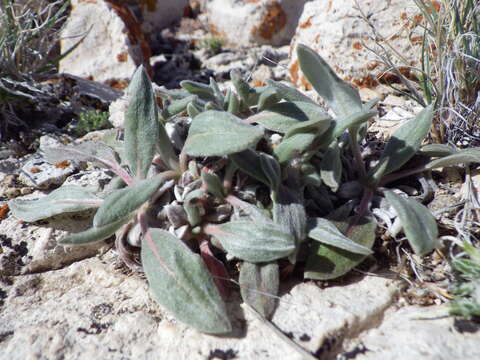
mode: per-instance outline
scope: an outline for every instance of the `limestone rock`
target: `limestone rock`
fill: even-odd
[[[87,1],[73,0],[71,13],[62,32],[62,40],[61,44],[62,52],[66,51],[75,44],[86,34],[85,38],[75,50],[60,62],[60,72],[65,72],[95,81],[102,82],[117,88],[124,88],[138,65],[143,64],[149,69],[150,49],[138,22],[128,6],[111,3],[103,0],[91,0]]]
[[[295,31],[301,13],[305,3],[310,0],[252,0],[248,1],[238,0],[208,0],[206,4],[206,12],[210,29],[212,34],[223,39],[233,46],[250,46],[256,44],[284,45],[289,43]]]
[[[420,55],[421,45],[420,29],[414,25],[421,20],[421,15],[413,0],[393,0],[389,1],[379,0],[356,1],[352,0],[317,0],[306,3],[294,38],[291,45],[292,53],[289,69],[292,82],[299,86],[312,88],[301,72],[295,50],[297,44],[303,44],[309,46],[321,55],[340,77],[355,84],[359,87],[375,87],[380,82],[394,82],[398,81],[393,74],[387,74],[381,78],[384,69],[376,56],[367,47],[379,50],[371,38],[371,28],[362,18],[361,14],[356,5],[358,3],[362,12],[367,16],[376,29],[378,36],[384,37],[407,62],[401,70],[407,77],[412,76],[406,66],[416,66]]]
[[[357,349],[356,360],[375,360],[412,359],[434,360],[446,359],[480,359],[480,330],[477,324],[447,316],[448,310],[444,307],[427,307],[409,306],[387,314],[382,325],[363,334],[350,345],[349,350],[350,354]],[[358,351],[359,347],[364,350]]]

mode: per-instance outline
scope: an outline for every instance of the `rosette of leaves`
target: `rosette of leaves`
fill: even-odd
[[[230,274],[225,265],[224,258],[240,261],[239,281],[243,299],[267,319],[274,311],[280,271],[298,264],[305,264],[305,278],[330,279],[342,276],[369,256],[375,239],[376,223],[369,213],[373,192],[383,193],[397,212],[411,246],[419,254],[427,253],[437,246],[437,230],[434,218],[421,203],[381,189],[385,182],[413,173],[462,162],[477,161],[477,150],[457,152],[441,148],[422,148],[419,155],[423,165],[412,170],[400,169],[417,153],[430,125],[433,112],[429,107],[398,130],[386,146],[376,166],[368,169],[360,155],[367,121],[375,115],[374,104],[362,104],[357,91],[337,77],[323,59],[306,46],[298,46],[297,51],[302,71],[336,116],[329,116],[323,108],[289,85],[271,81],[265,87],[253,88],[234,71],[231,75],[233,88],[225,92],[212,80],[209,85],[184,81],[181,90],[160,90],[155,94],[143,67],[136,71],[129,86],[130,102],[126,116],[123,139],[118,132],[104,138],[103,142],[51,149],[45,153],[50,162],[58,162],[65,158],[93,162],[111,169],[117,175],[103,192],[79,187],[59,188],[43,198],[34,201],[14,200],[9,203],[14,216],[27,221],[34,221],[62,213],[94,209],[93,227],[85,232],[71,235],[62,240],[62,244],[75,245],[104,240],[114,235],[119,256],[130,266],[142,266],[155,299],[181,321],[208,333],[228,333],[231,329],[224,302],[228,295]],[[357,192],[346,200],[338,194],[355,181]],[[161,111],[157,105],[155,95],[162,98]]]

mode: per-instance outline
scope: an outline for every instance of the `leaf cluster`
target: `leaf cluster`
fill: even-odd
[[[319,105],[287,84],[268,80],[265,87],[252,88],[236,71],[231,72],[232,87],[224,92],[212,78],[208,85],[186,80],[182,82],[180,90],[158,90],[155,95],[146,71],[141,66],[134,75],[128,90],[131,95],[123,132],[113,131],[100,142],[46,150],[47,159],[57,162],[63,158],[90,161],[110,169],[117,175],[102,193],[82,188],[61,188],[35,201],[13,200],[8,204],[15,216],[26,221],[34,221],[61,213],[95,209],[92,229],[65,237],[61,243],[72,245],[100,241],[115,235],[120,256],[129,266],[142,265],[155,299],[180,320],[207,333],[228,333],[231,329],[224,301],[228,297],[230,276],[224,258],[241,261],[239,280],[243,299],[266,318],[274,312],[281,270],[304,263],[306,279],[332,279],[344,275],[372,254],[377,224],[370,212],[377,200],[385,198],[399,218],[412,249],[419,255],[428,253],[438,246],[438,231],[434,217],[422,203],[383,187],[389,181],[436,167],[478,160],[478,148],[459,152],[440,146],[419,148],[431,125],[433,109],[428,107],[393,134],[375,166],[363,161],[361,147],[365,140],[367,121],[375,116],[374,103],[362,104],[358,92],[338,77],[320,56],[302,44],[297,49],[301,70],[335,115],[330,115]],[[402,169],[416,155],[424,165],[411,169]],[[157,106],[156,96],[161,97],[161,107]]]

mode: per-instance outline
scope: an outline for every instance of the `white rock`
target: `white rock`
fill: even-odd
[[[127,6],[114,5],[103,0],[91,0],[87,1],[73,0],[71,13],[63,30],[61,44],[62,52],[66,51],[79,41],[83,35],[87,34],[79,46],[60,62],[60,72],[65,72],[107,84],[119,88],[124,88],[138,65],[143,64],[149,69],[150,50],[139,24]]]
[[[456,324],[454,318],[446,316],[448,313],[446,307],[423,307],[409,306],[386,315],[385,319],[380,326],[363,334],[349,346],[347,350],[352,351],[361,344],[365,350],[357,353],[355,360],[371,360],[420,359],[425,360],[476,359],[480,359],[480,331],[472,332],[465,331],[460,334],[462,328]]]
[[[75,172],[78,168],[78,163],[71,161],[65,161],[54,165],[47,163],[40,155],[35,154],[23,165],[19,175],[19,180],[26,185],[39,189],[48,189],[48,188],[60,185],[64,182],[66,178]]]
[[[145,1],[139,0],[143,17],[141,25],[143,31],[147,34],[158,32],[170,25],[181,18],[187,5],[188,5],[189,0],[161,0]]]
[[[358,3],[362,11],[367,15],[379,34],[388,40],[395,50],[405,58],[409,65],[415,66],[420,55],[421,44],[418,40],[419,33],[413,32],[411,19],[420,13],[413,0],[394,0],[390,1],[378,0],[357,1],[353,0],[338,0],[333,1],[317,0],[306,3],[294,38],[292,42],[292,51],[299,44],[307,45],[320,54],[341,78],[352,82],[358,86],[374,87],[378,82],[378,78],[383,72],[383,68],[375,55],[365,47],[375,48],[374,42],[370,40],[371,30],[369,26],[361,17],[356,5]],[[295,50],[292,53],[292,57],[289,68],[291,80],[299,86],[310,87],[308,82],[301,73]]]
[[[304,5],[308,0],[252,0],[248,1],[238,0],[208,0],[206,4],[206,12],[208,19],[208,24],[213,35],[223,39],[233,46],[250,46],[254,44],[269,44],[277,46],[288,44],[292,38]]]

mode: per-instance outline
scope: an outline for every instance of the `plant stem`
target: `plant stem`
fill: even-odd
[[[361,153],[360,145],[359,145],[357,136],[358,134],[358,126],[353,126],[348,130],[349,132],[350,139],[352,152],[354,157],[357,164],[358,170],[360,174],[360,177],[362,180],[366,178],[366,173],[365,166]]]

